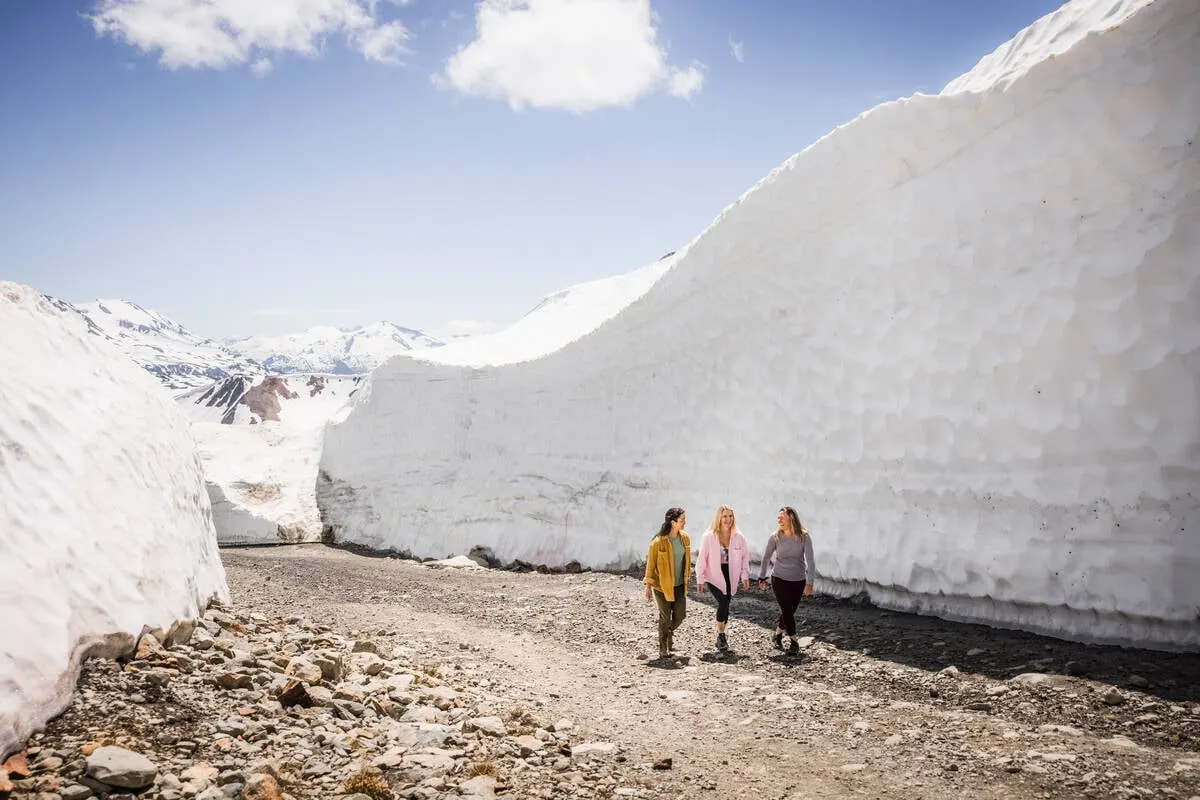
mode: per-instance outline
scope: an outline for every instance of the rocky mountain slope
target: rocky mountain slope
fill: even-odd
[[[98,300],[82,303],[52,300],[59,309],[76,312],[91,332],[111,342],[170,389],[183,390],[205,385],[236,375],[260,375],[265,371],[262,364],[215,341],[195,334],[171,319],[126,300]]]

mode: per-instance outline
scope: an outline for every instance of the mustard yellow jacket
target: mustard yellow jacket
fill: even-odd
[[[684,572],[682,577],[674,575],[673,554],[669,536],[655,536],[651,542],[648,552],[644,583],[661,592],[667,601],[674,601],[674,587],[681,584],[686,585],[690,578],[692,570],[690,540],[686,533],[680,531],[684,552]]]

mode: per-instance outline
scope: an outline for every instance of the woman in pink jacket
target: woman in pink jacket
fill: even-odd
[[[723,652],[729,650],[725,632],[731,598],[736,592],[740,583],[743,589],[749,588],[749,553],[745,538],[737,528],[733,508],[722,504],[717,510],[712,523],[701,539],[695,569],[698,593],[703,594],[706,587],[717,602],[716,627],[717,634],[716,649]]]

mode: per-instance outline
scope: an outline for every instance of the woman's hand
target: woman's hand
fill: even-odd
[[[652,598],[652,590],[651,586],[647,583],[645,591],[645,599],[648,603]]]
[[[702,594],[704,593],[704,589],[703,584],[698,583],[696,591],[697,591],[697,594]]]
[[[748,578],[744,578],[742,584],[742,589],[744,590],[748,590],[749,588],[750,582]]]
[[[804,596],[813,596],[813,587],[811,583],[806,583],[805,588],[803,592]]]
[[[767,580],[760,578],[758,582],[760,590],[765,590],[767,587]]]

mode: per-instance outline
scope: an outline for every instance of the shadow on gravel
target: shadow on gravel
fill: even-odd
[[[1069,675],[1136,690],[1169,702],[1200,701],[1200,654],[1171,653],[1129,648],[1076,643],[1033,634],[880,609],[855,598],[805,597],[797,614],[798,634],[835,647],[935,673],[949,666],[1000,681],[1029,672]],[[730,617],[762,627],[761,640],[767,646],[779,611],[770,592],[751,588],[734,596]],[[712,607],[716,605],[709,596],[690,594],[690,601]],[[743,631],[740,636],[758,635]]]
[[[644,662],[647,667],[656,669],[671,670],[679,670],[686,666],[689,662],[684,659],[669,658],[665,659],[661,658],[654,658]]]
[[[738,653],[730,651],[725,653],[711,652],[702,653],[698,656],[699,660],[709,663],[735,664],[748,657]]]

